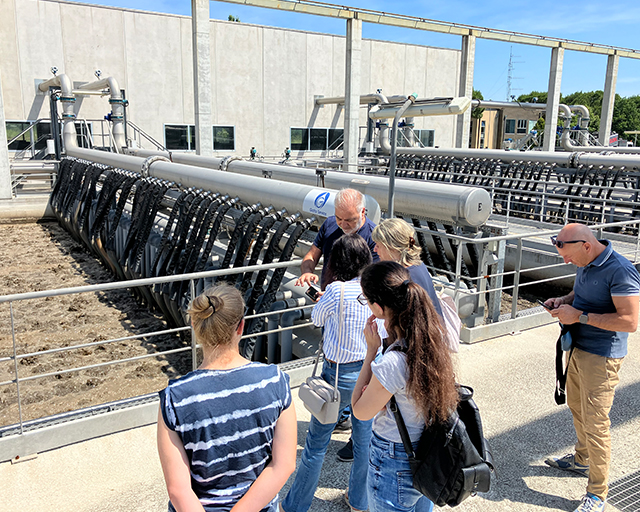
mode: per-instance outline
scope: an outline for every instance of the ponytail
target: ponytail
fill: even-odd
[[[407,391],[425,417],[427,422],[447,419],[456,406],[458,399],[450,351],[443,337],[441,321],[429,297],[423,288],[410,280],[409,272],[399,264],[387,261],[371,265],[364,270],[361,279],[363,292],[369,301],[379,304],[389,315],[387,330],[391,342],[401,339],[405,340],[398,349],[405,352],[409,371]]]

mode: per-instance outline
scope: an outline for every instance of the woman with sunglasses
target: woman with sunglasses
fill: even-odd
[[[203,361],[199,368],[179,379],[170,381],[168,387],[160,392],[160,407],[157,425],[157,444],[169,496],[168,511],[276,511],[278,492],[295,469],[297,424],[288,378],[277,366],[250,362],[240,356],[238,346],[244,327],[244,302],[238,290],[228,285],[210,288],[191,302],[189,313],[196,339],[202,345]]]
[[[328,263],[330,275],[335,279],[327,287],[312,312],[311,319],[315,325],[324,327],[323,351],[324,359],[321,377],[334,387],[337,374],[340,397],[340,416],[351,402],[351,396],[367,350],[363,332],[370,311],[366,304],[362,305],[357,299],[362,292],[359,276],[362,270],[371,263],[372,258],[368,243],[358,234],[345,234],[334,243]],[[310,421],[304,449],[295,479],[280,507],[286,512],[304,512],[309,509],[317,486],[325,454],[333,431],[337,423],[321,424],[313,415]],[[368,508],[365,482],[368,468],[368,448],[371,435],[371,420],[361,421],[352,417],[353,462],[345,498],[352,511],[364,511]]]
[[[422,511],[432,509],[433,504],[413,488],[410,466],[389,401],[394,396],[415,449],[426,424],[448,418],[457,405],[458,399],[450,351],[441,334],[440,319],[423,288],[410,280],[409,272],[398,263],[385,261],[368,266],[362,273],[361,282],[364,296],[373,314],[367,321],[364,333],[367,344],[367,354],[352,396],[353,415],[363,421],[374,418],[370,449],[370,461],[367,482],[368,505],[371,512],[394,511]],[[385,341],[382,356],[375,361],[376,355],[382,343],[376,327],[375,319],[383,319],[389,336]]]

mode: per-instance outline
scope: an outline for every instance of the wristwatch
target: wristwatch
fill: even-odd
[[[579,322],[586,325],[588,322],[588,313],[584,313],[579,316]]]

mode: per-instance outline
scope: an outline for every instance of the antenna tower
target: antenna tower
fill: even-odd
[[[514,58],[519,58],[519,56],[513,55],[513,48],[511,45],[510,50],[510,55],[508,67],[507,84],[507,101],[514,101],[516,95],[512,96],[512,91],[518,91],[523,89],[512,87],[512,81],[522,79],[522,77],[513,77],[514,64],[523,63],[525,61],[515,61]]]

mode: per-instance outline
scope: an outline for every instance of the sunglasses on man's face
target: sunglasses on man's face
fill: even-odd
[[[561,249],[563,248],[565,244],[586,243],[586,241],[584,240],[571,240],[567,241],[557,240],[557,236],[551,236],[551,241],[553,245]]]

